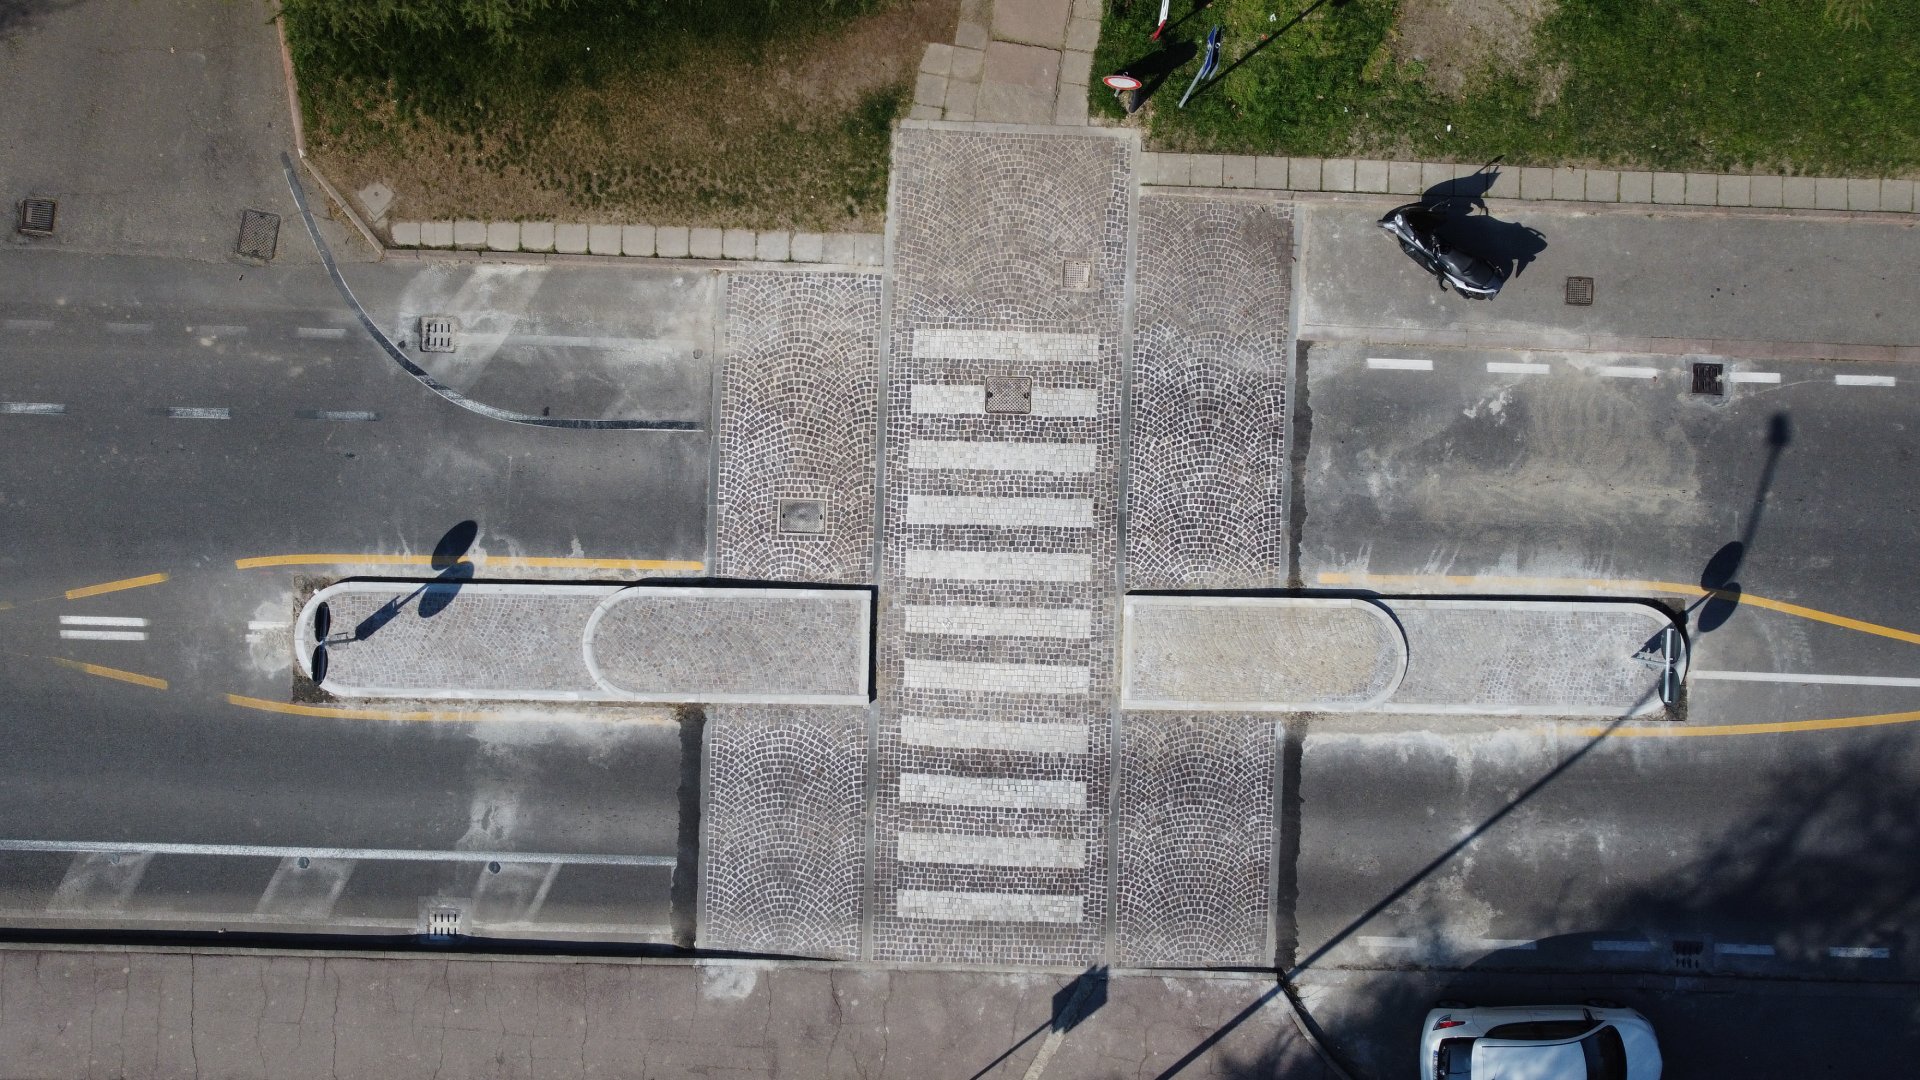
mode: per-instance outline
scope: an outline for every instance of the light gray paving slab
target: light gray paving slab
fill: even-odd
[[[830,264],[841,265],[855,265],[858,260],[857,244],[853,234],[845,233],[832,233],[824,235],[822,261]]]
[[[1227,156],[1222,159],[1222,186],[1233,188],[1252,188],[1257,186],[1257,159],[1251,156],[1236,156]]]
[[[1516,168],[1495,168],[1492,182],[1482,196],[1486,198],[1519,198],[1521,190],[1521,170]]]
[[[718,431],[718,467],[715,512],[715,574],[750,580],[863,583],[872,581],[874,457],[878,435],[880,277],[867,274],[737,274],[729,278]]]
[[[1288,187],[1288,158],[1272,156],[1261,156],[1256,158],[1254,186],[1265,189],[1284,189]]]
[[[1619,178],[1619,202],[1630,203],[1640,204],[1653,202],[1653,174],[1645,171],[1622,171]]]
[[[1587,201],[1606,202],[1615,202],[1620,200],[1620,173],[1614,170],[1605,170],[1589,169],[1586,173],[1586,184],[1584,197]]]
[[[1814,178],[1802,176],[1783,177],[1781,192],[1781,205],[1788,208],[1814,208],[1819,202],[1817,185]]]
[[[1298,191],[1318,191],[1323,189],[1324,169],[1324,159],[1293,157],[1289,159],[1289,188]]]
[[[977,83],[981,76],[985,50],[960,48],[955,46],[951,55],[949,78],[955,82],[970,82]],[[948,87],[951,94],[952,82]]]
[[[1069,23],[1065,40],[1065,48],[1070,51],[1078,50],[1090,53],[1097,47],[1100,31],[1100,21],[1094,18],[1074,18]]]
[[[1086,93],[1090,82],[1093,57],[1090,50],[1080,51],[1071,48],[1062,54],[1060,74],[1060,90],[1063,95],[1076,88],[1083,98]]]
[[[934,42],[927,45],[919,68],[920,72],[944,77],[950,73],[954,49],[952,45],[941,42]]]
[[[1459,173],[1459,166],[1445,163],[1423,162],[1422,167],[1421,191],[1424,192],[1448,183]],[[1516,170],[1503,170],[1503,172],[1512,172]]]
[[[938,108],[943,106],[949,78],[943,74],[929,73],[923,70],[916,78],[914,98],[914,104]]]
[[[520,244],[520,231],[519,224],[515,222],[489,222],[487,229],[487,246],[489,250],[504,251],[518,251]]]
[[[521,226],[521,249],[528,251],[547,252],[555,250],[555,225],[551,222],[523,222]]]
[[[1820,209],[1839,210],[1848,209],[1849,183],[1845,178],[1820,177],[1815,179],[1815,206]]]
[[[486,223],[475,220],[461,220],[455,222],[453,228],[453,247],[476,250],[485,248],[487,240]]]
[[[1223,179],[1224,162],[1220,155],[1206,154],[1188,155],[1188,182],[1191,186],[1202,187],[1220,187]]]
[[[1553,170],[1552,195],[1555,200],[1570,201],[1581,201],[1586,199],[1587,172],[1583,169],[1563,167]]]
[[[1847,208],[1851,210],[1864,211],[1877,211],[1881,209],[1881,181],[1877,179],[1861,179],[1855,178],[1847,180]]]
[[[574,254],[585,254],[588,250],[590,231],[588,225],[575,223],[556,224],[554,243],[556,252]]]
[[[1779,207],[1783,205],[1783,178],[1779,176],[1765,175],[1751,176],[1749,188],[1751,205],[1758,207]]]
[[[1751,177],[1743,175],[1722,175],[1717,178],[1717,203],[1723,206],[1747,206],[1751,204]]]
[[[824,257],[824,238],[822,234],[811,232],[794,232],[790,247],[791,258],[797,262],[821,262]]]
[[[1553,197],[1553,170],[1545,168],[1525,167],[1520,170],[1520,198],[1534,200],[1549,199]]]
[[[1284,582],[1285,383],[1292,224],[1288,206],[1148,196],[1140,201],[1128,501],[1127,580],[1131,588],[1236,588],[1272,586]]]
[[[1388,162],[1388,192],[1411,195],[1423,193],[1425,189],[1422,177],[1423,170],[1421,162],[1397,161]]]
[[[754,258],[756,246],[756,237],[753,230],[741,228],[730,228],[723,231],[721,254],[723,258],[735,260],[745,260]]]
[[[777,262],[787,261],[790,252],[792,233],[785,230],[768,230],[758,232],[755,237],[755,249],[754,258],[760,261]]]
[[[724,245],[724,229],[709,227],[694,227],[689,230],[688,239],[688,247],[691,257],[705,259],[718,259],[722,257]]]
[[[1324,162],[1322,187],[1325,191],[1355,191],[1355,170],[1356,162],[1352,159],[1342,159],[1328,159]]]
[[[884,263],[885,253],[885,239],[882,234],[872,233],[854,234],[855,262],[861,265],[879,267]]]
[[[390,236],[392,244],[397,247],[416,247],[421,246],[421,224],[417,222],[395,222],[390,227]]]
[[[690,252],[690,229],[684,226],[659,226],[656,231],[656,247],[658,256],[669,258],[687,258]]]
[[[1384,192],[1388,190],[1388,182],[1389,170],[1387,162],[1376,160],[1360,160],[1355,163],[1354,190],[1361,192]]]
[[[1881,181],[1881,209],[1886,211],[1903,212],[1912,212],[1915,208],[1914,199],[1915,181],[1906,179],[1886,179]]]
[[[949,81],[945,106],[945,119],[952,121],[968,121],[976,119],[980,86],[977,80],[963,80],[955,78]]]
[[[438,249],[452,248],[454,244],[453,222],[449,221],[430,221],[421,224],[421,243],[424,247]]]
[[[1687,173],[1685,181],[1685,189],[1684,202],[1689,205],[1715,205],[1718,197],[1718,178],[1715,174],[1703,173]]]
[[[1652,201],[1658,204],[1684,204],[1686,197],[1686,178],[1684,174],[1672,172],[1655,172],[1652,178]]]
[[[955,34],[955,45],[960,48],[970,50],[985,50],[991,39],[988,29],[983,23],[970,20],[962,20],[957,26]]]

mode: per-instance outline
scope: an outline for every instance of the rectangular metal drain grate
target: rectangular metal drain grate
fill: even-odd
[[[461,931],[461,912],[456,909],[442,909],[429,912],[426,933],[433,937],[450,937],[459,935]]]
[[[21,201],[17,231],[23,234],[38,236],[51,236],[55,226],[57,203],[50,199],[31,198]]]
[[[422,316],[419,321],[419,349],[424,352],[449,353],[455,351],[458,322],[450,317],[438,316]]]
[[[1719,396],[1724,395],[1724,365],[1716,362],[1694,362],[1692,366],[1691,392],[1695,395],[1706,395]]]
[[[1570,276],[1565,281],[1565,303],[1574,306],[1589,306],[1593,303],[1595,286],[1592,277]]]
[[[1068,291],[1091,291],[1092,260],[1085,258],[1067,258],[1063,265],[1063,284]]]
[[[1700,970],[1704,967],[1705,942],[1694,940],[1675,940],[1672,945],[1673,966],[1682,970]]]
[[[991,414],[1030,414],[1032,410],[1032,381],[1031,377],[1006,376],[991,376],[986,379],[985,410]]]
[[[822,535],[826,532],[825,513],[826,504],[824,500],[812,499],[781,499],[776,502],[779,533],[790,535]]]
[[[272,260],[277,250],[277,237],[280,221],[278,214],[249,209],[245,209],[242,214],[236,252],[241,257],[266,262]]]

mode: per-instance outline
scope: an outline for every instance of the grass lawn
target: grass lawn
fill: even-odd
[[[1176,70],[1136,117],[1154,148],[1183,151],[1442,160],[1477,164],[1504,154],[1504,163],[1855,176],[1920,176],[1920,4],[1912,0],[1352,0],[1218,0],[1180,24],[1174,36],[1198,42],[1215,23],[1224,27],[1222,77],[1176,109],[1198,61]],[[1111,0],[1094,66],[1097,73],[1118,70],[1148,53],[1156,0]],[[1117,118],[1121,110],[1096,82],[1093,107]],[[1175,0],[1174,19],[1190,9],[1187,0]]]
[[[926,42],[951,40],[959,0],[843,0],[829,13],[814,5],[742,0],[644,5],[614,0],[586,0],[517,29],[508,44],[455,34],[374,55],[290,18],[288,28],[305,114],[309,148],[336,182],[351,190],[381,179],[396,190],[392,219],[480,218],[876,231],[883,220],[891,125],[910,105],[912,82]]]

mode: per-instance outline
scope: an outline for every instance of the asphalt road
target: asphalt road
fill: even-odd
[[[269,268],[44,252],[0,252],[0,275],[17,284],[0,307],[0,403],[0,454],[15,465],[0,482],[0,681],[9,752],[0,757],[0,841],[108,841],[215,846],[160,855],[137,870],[87,865],[83,856],[0,850],[10,923],[44,918],[49,902],[95,924],[113,911],[138,924],[193,924],[258,914],[274,924],[376,929],[418,924],[424,898],[467,898],[469,915],[503,927],[594,928],[594,936],[664,937],[682,794],[680,736],[667,717],[628,719],[552,710],[478,725],[307,717],[233,704],[228,696],[286,702],[291,677],[286,632],[305,579],[423,571],[377,560],[424,555],[463,520],[478,526],[470,552],[482,577],[626,577],[654,563],[696,574],[707,556],[707,359],[674,347],[656,357],[657,412],[701,424],[695,431],[566,431],[500,423],[450,405],[401,371],[369,341],[318,267]],[[289,903],[279,855],[226,851],[232,846],[352,848],[359,856],[330,903]],[[559,855],[535,866],[383,859],[386,850]],[[355,288],[373,298],[400,299],[419,269],[355,267]],[[565,274],[549,274],[520,309],[538,327],[573,291]],[[68,591],[156,575],[166,580],[67,599]],[[573,560],[553,568],[511,561],[531,557]],[[647,333],[610,319],[615,337]],[[265,556],[288,564],[241,568]],[[504,393],[529,382],[494,379]]]

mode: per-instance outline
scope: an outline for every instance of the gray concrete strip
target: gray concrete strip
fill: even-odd
[[[1122,683],[1122,708],[1203,711],[1348,711],[1377,709],[1392,696],[1407,667],[1407,643],[1386,609],[1358,599],[1131,595],[1126,598]]]
[[[427,582],[342,582],[311,596],[295,626],[295,653],[304,673],[314,675],[316,644],[323,644],[322,687],[336,696],[411,699],[638,702],[741,702],[801,704],[864,704],[867,699],[870,597],[865,590],[741,589],[468,583],[450,576]],[[315,642],[317,618],[328,623],[324,643]]]

